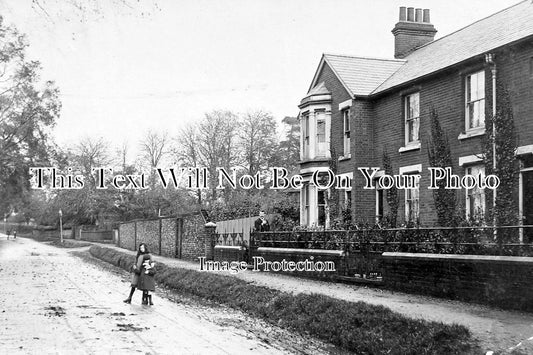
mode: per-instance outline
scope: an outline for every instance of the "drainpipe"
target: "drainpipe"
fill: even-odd
[[[492,118],[493,116],[492,125],[492,154],[493,172],[495,172],[497,167],[496,152],[496,129],[495,125],[494,120],[496,116],[496,75],[497,73],[496,64],[494,61],[494,55],[491,53],[487,53],[485,56],[485,60],[487,64],[491,67],[492,79]],[[496,188],[493,191],[493,226],[496,227],[496,217],[495,213],[496,205]],[[494,228],[494,236],[496,239],[496,228]]]

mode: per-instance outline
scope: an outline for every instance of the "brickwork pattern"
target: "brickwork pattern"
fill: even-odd
[[[423,294],[497,306],[503,308],[533,311],[533,290],[531,286],[533,279],[533,258],[521,257],[514,258],[490,257],[481,257],[469,256],[462,258],[440,258],[436,255],[419,254],[401,255],[404,253],[383,253],[383,277],[386,287],[397,290]]]
[[[178,219],[174,218],[166,218],[161,220],[161,255],[168,257],[175,257],[176,255],[177,225]]]
[[[205,234],[203,218],[199,215],[190,215],[183,218],[182,250],[182,259],[197,260],[198,256],[203,256],[205,253]]]
[[[128,223],[123,223],[119,225],[119,247],[131,250],[136,250],[135,235],[135,222]]]
[[[422,164],[420,187],[420,221],[422,225],[433,225],[437,222],[432,191],[427,188],[429,184],[429,173],[428,146],[430,135],[430,113],[433,108],[437,110],[440,122],[449,140],[453,162],[453,172],[461,176],[465,174],[465,167],[460,167],[458,159],[462,156],[479,155],[483,153],[483,136],[476,136],[459,140],[459,135],[465,132],[465,78],[468,74],[485,69],[485,87],[486,119],[490,117],[491,112],[492,92],[491,71],[486,65],[483,58],[476,58],[433,76],[421,79],[407,86],[370,98],[357,98],[350,109],[351,129],[351,159],[339,162],[338,173],[353,172],[354,176],[352,195],[352,212],[356,222],[372,222],[375,214],[375,192],[361,189],[362,177],[357,167],[373,166],[382,167],[382,151],[386,151],[391,158],[394,174],[398,173],[400,167],[409,165]],[[510,92],[519,146],[533,144],[533,66],[533,44],[528,43],[509,46],[495,52],[498,80],[504,83]],[[318,83],[323,81],[332,94],[331,139],[333,148],[339,153],[343,152],[343,128],[342,115],[337,105],[351,97],[329,67],[325,65],[319,74]],[[404,96],[416,92],[420,92],[420,148],[399,153],[399,149],[405,146]],[[405,220],[405,192],[399,189],[400,207],[398,213],[399,224]],[[457,193],[459,213],[464,217],[466,192],[461,188]],[[385,201],[385,215],[390,211]],[[518,214],[518,200],[514,205]],[[518,190],[514,195],[518,196]]]
[[[159,254],[159,220],[147,220],[143,221],[137,221],[137,246],[141,244],[141,243],[145,243],[149,251],[154,254]]]
[[[81,240],[88,241],[95,241],[112,240],[114,232],[112,231],[99,231],[101,232],[95,231],[81,231]]]

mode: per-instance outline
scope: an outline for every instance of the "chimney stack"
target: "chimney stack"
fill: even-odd
[[[392,31],[395,37],[395,58],[402,59],[419,47],[433,41],[434,38],[437,31],[430,22],[430,13],[429,9],[412,8],[400,7],[399,20]]]

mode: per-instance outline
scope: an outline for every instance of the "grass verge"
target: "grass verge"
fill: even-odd
[[[194,296],[225,304],[278,325],[284,326],[302,333],[311,335],[359,354],[470,354],[475,347],[469,330],[463,326],[412,319],[396,313],[385,307],[372,305],[361,302],[348,302],[317,294],[291,294],[261,286],[251,284],[243,280],[224,275],[170,267],[158,262],[158,272],[155,277],[157,282],[189,296]],[[128,270],[134,260],[134,256],[114,249],[93,245],[89,250],[93,256]]]

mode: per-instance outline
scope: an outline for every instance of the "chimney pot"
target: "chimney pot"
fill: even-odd
[[[406,21],[406,16],[407,16],[406,14],[407,8],[405,7],[400,7],[399,16],[399,21]]]
[[[422,17],[422,9],[418,8],[417,7],[415,14],[415,22],[422,22],[423,18]]]
[[[395,26],[392,31],[395,38],[395,50],[394,54],[395,58],[405,58],[416,49],[434,40],[434,38],[437,31],[430,22],[429,13],[429,9],[425,9],[409,7],[400,7],[399,17],[400,21]]]
[[[423,12],[423,22],[426,23],[430,23],[430,10],[428,9],[424,9]]]
[[[408,8],[407,9],[407,21],[412,22],[414,22],[414,8],[410,7]]]

